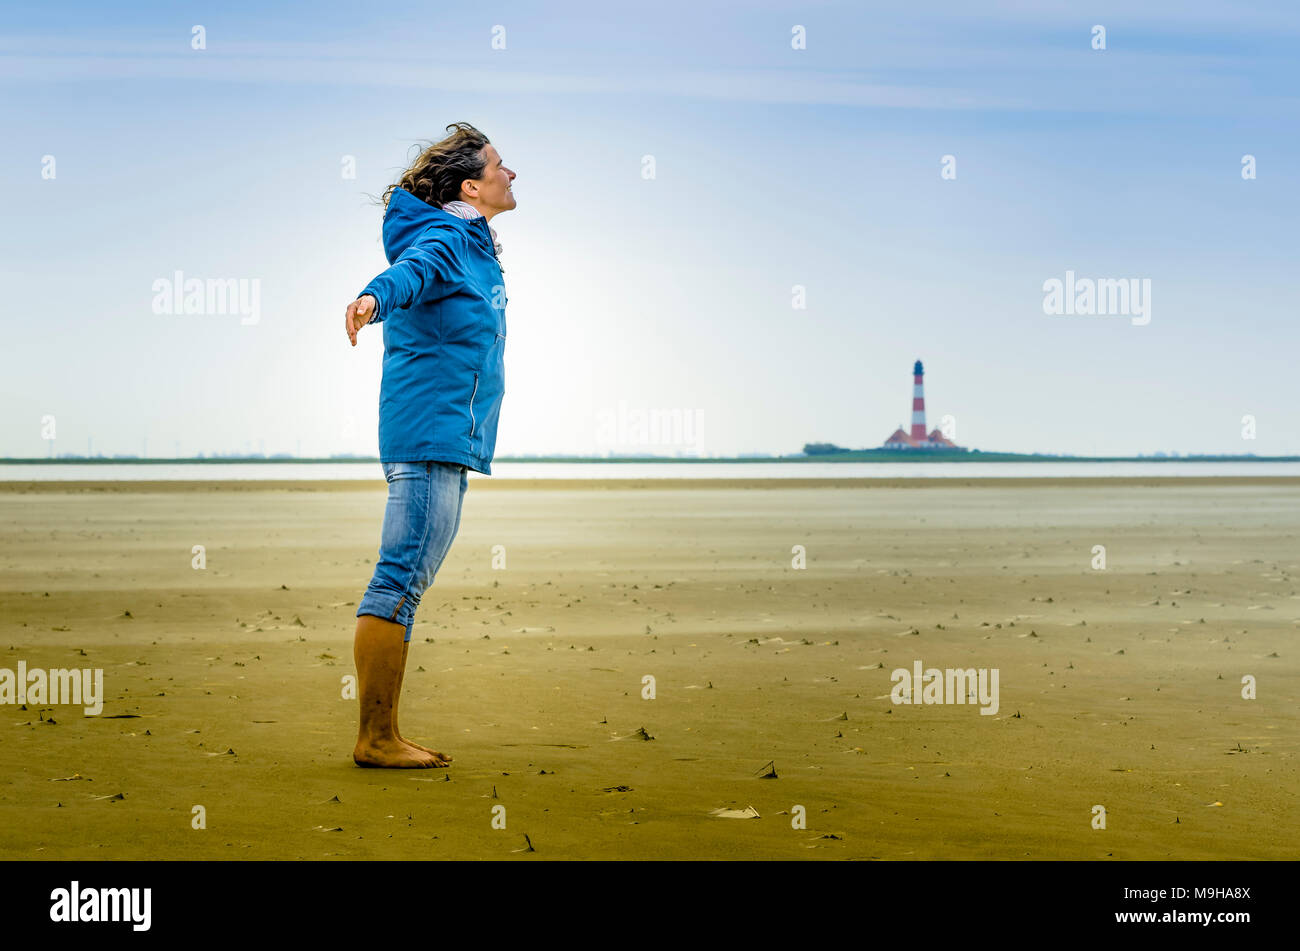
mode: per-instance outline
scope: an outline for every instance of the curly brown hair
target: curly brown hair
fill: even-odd
[[[386,208],[394,190],[400,187],[434,207],[440,207],[446,203],[460,198],[462,182],[466,179],[481,179],[486,167],[486,160],[481,153],[490,140],[481,132],[467,122],[454,122],[445,127],[449,136],[424,148],[409,168],[383,193],[382,200]]]

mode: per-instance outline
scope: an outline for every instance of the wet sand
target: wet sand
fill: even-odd
[[[97,718],[71,706],[0,705],[0,856],[7,858],[434,858],[1183,859],[1293,858],[1300,831],[1295,750],[1300,736],[1300,480],[1282,478],[1039,480],[730,480],[565,482],[471,479],[459,536],[417,616],[402,708],[403,733],[456,758],[449,770],[366,771],[351,764],[357,702],[343,698],[356,605],[372,568],[386,493],[383,482],[0,483],[0,668],[102,667],[107,701]],[[990,717],[971,704],[897,705],[890,698],[892,669],[997,668],[1000,709]],[[760,818],[719,818],[710,812],[750,806]],[[1258,699],[1242,699],[1242,676],[1257,678]],[[1106,546],[1106,569],[1093,569],[1094,545]],[[1093,829],[1093,806],[1106,807],[1106,829]],[[192,568],[194,545],[205,546],[206,568]],[[656,698],[642,699],[644,676],[655,677]],[[505,830],[493,828],[494,806],[505,806]],[[806,829],[791,828],[796,805],[806,813]],[[206,829],[192,829],[195,806],[203,806]]]

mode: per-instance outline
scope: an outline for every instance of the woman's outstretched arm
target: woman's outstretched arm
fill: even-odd
[[[352,345],[356,346],[356,332],[369,321],[382,321],[394,310],[407,308],[416,303],[434,301],[453,292],[456,286],[448,280],[448,275],[455,273],[457,266],[442,238],[415,243],[402,252],[394,264],[372,280],[347,310],[345,320],[347,332]]]

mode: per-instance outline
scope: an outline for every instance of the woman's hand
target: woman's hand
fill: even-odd
[[[377,303],[374,297],[370,295],[364,295],[348,305],[345,317],[345,329],[353,347],[357,346],[357,333],[361,327],[370,321],[376,312]]]

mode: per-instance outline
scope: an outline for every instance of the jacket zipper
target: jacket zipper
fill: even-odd
[[[479,379],[479,375],[475,372],[474,379],[474,386],[469,406],[471,418],[471,425],[470,438],[472,439],[476,429],[476,420],[473,413],[473,403],[476,395]]]

